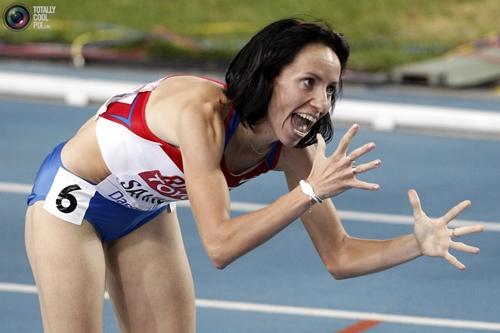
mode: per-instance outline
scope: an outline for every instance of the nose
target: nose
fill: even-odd
[[[326,113],[328,113],[331,107],[331,102],[329,97],[327,93],[323,90],[317,89],[317,90],[314,95],[310,102],[311,106],[322,116]]]

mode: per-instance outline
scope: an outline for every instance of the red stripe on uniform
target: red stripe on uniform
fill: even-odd
[[[129,113],[130,108],[130,104],[119,102],[112,102],[114,103],[110,103],[107,107],[107,110],[102,114],[99,116],[104,118],[122,125],[128,128],[128,125],[124,122],[117,118],[113,117],[113,115],[116,115],[122,117],[127,118]]]
[[[162,149],[170,158],[183,173],[183,168],[182,155],[180,149],[161,139],[152,132],[147,125],[145,113],[145,110],[147,102],[151,93],[151,90],[146,92],[142,92],[138,94],[138,98],[136,102],[136,110],[134,113],[132,121],[132,131],[138,135],[148,140],[155,142],[160,143]]]
[[[135,104],[135,108],[133,111],[130,128],[122,121],[112,116],[112,115],[116,115],[127,118],[130,112],[131,104],[119,102],[114,102],[107,106],[107,110],[99,116],[122,125],[126,127],[135,134],[147,140],[158,143],[160,144],[162,149],[183,173],[182,156],[180,150],[176,147],[158,138],[147,126],[145,115],[145,108],[150,95],[150,91],[138,93],[136,97]]]

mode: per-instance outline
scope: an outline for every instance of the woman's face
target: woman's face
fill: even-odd
[[[330,111],[332,98],[336,91],[341,71],[340,61],[332,49],[323,44],[315,43],[305,46],[297,55],[293,62],[283,68],[280,74],[275,78],[273,92],[268,107],[268,119],[276,138],[287,147],[294,147],[309,131],[318,120]]]

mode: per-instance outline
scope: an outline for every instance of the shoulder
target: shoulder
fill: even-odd
[[[157,103],[166,104],[176,104],[177,106],[194,105],[200,105],[211,104],[215,105],[228,103],[224,91],[224,87],[216,82],[206,79],[193,76],[176,76],[165,79],[161,82],[151,95],[149,103],[153,104]]]
[[[148,125],[169,142],[178,146],[180,137],[183,131],[189,131],[194,134],[198,131],[220,132],[223,131],[223,120],[228,108],[228,100],[224,92],[224,87],[216,82],[201,78],[190,76],[178,76],[164,79],[151,94],[148,103]]]

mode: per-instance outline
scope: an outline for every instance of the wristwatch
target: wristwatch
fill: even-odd
[[[299,183],[301,189],[303,193],[310,197],[315,203],[322,203],[323,200],[315,193],[313,188],[309,183],[304,180],[300,180]]]

